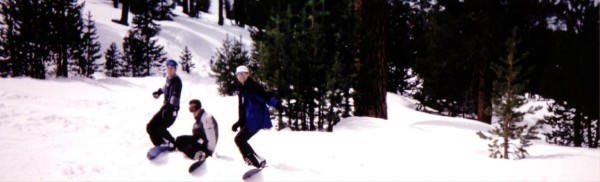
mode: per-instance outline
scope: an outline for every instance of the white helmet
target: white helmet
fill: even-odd
[[[249,73],[249,71],[248,67],[247,67],[243,65],[242,66],[238,66],[236,69],[236,74],[244,72],[247,73]]]

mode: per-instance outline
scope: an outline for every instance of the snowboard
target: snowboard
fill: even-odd
[[[203,159],[195,162],[189,167],[189,173],[192,173],[193,172],[199,167],[206,161],[206,158]]]
[[[150,160],[152,160],[159,156],[160,154],[164,152],[169,151],[170,148],[166,146],[155,146],[149,150],[147,154],[147,158]]]
[[[255,169],[251,169],[244,173],[242,179],[245,181],[251,178],[255,175],[262,171],[265,168],[253,168]]]

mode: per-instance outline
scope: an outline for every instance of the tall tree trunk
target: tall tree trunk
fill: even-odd
[[[244,0],[235,0],[234,3],[234,15],[236,22],[238,26],[243,27],[245,26],[245,22],[246,16]]]
[[[113,6],[114,8],[118,8],[118,6],[119,0],[113,0]]]
[[[189,0],[183,0],[182,3],[183,13],[190,15],[189,14]]]
[[[222,26],[224,23],[223,8],[223,1],[225,0],[218,0],[218,15],[219,19],[218,20],[218,24]]]
[[[57,46],[59,50],[58,51],[57,67],[56,76],[59,77],[63,77],[67,78],[68,76],[68,61],[67,56],[68,56],[67,52],[67,48],[65,44],[64,46],[64,42]]]
[[[189,0],[189,13],[190,17],[196,17],[196,11],[197,13],[196,7],[197,9],[196,5],[197,7],[197,0]]]
[[[477,71],[477,77],[478,81],[477,86],[477,112],[477,119],[482,122],[489,124],[491,124],[491,119],[492,117],[490,113],[486,112],[487,108],[491,108],[492,107],[491,98],[491,94],[492,90],[491,81],[487,81],[486,69],[487,71],[487,64],[485,64],[486,66],[481,66]]]
[[[573,129],[574,135],[573,142],[575,147],[582,147],[583,140],[583,136],[582,131],[583,133],[582,124],[582,114],[579,107],[578,109],[577,107],[573,121]]]
[[[593,148],[594,147],[593,140],[592,130],[593,126],[591,124],[591,119],[587,118],[585,119],[584,120],[585,125],[584,127],[586,130],[588,145],[589,148]]]
[[[358,60],[355,60],[356,71],[355,80],[355,87],[356,93],[354,98],[355,116],[366,116],[387,119],[387,114],[386,91],[387,90],[386,81],[385,46],[385,12],[386,0],[358,0],[356,3],[356,8],[359,12],[358,21],[359,27],[358,48],[357,52]]]
[[[130,0],[122,0],[122,11],[121,18],[119,22],[121,24],[128,26],[128,15],[130,7]]]
[[[593,143],[592,149],[593,148],[598,148],[599,141],[600,137],[600,127],[597,126],[593,129],[595,129],[595,137],[592,143]]]
[[[512,118],[506,117],[505,117],[502,125],[504,126],[502,127],[503,133],[503,141],[504,139],[502,146],[503,144],[503,158],[505,159],[509,159],[508,155],[509,141],[509,133],[508,129],[510,124],[510,119]]]

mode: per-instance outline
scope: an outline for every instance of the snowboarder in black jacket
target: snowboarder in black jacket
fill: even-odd
[[[181,79],[177,76],[176,72],[177,68],[177,63],[173,60],[169,60],[166,62],[167,72],[167,76],[165,85],[161,88],[160,88],[152,94],[156,100],[160,95],[164,93],[164,100],[163,105],[157,113],[153,117],[149,122],[146,129],[154,146],[167,145],[171,150],[175,150],[175,138],[171,135],[167,129],[175,122],[179,108],[180,99],[182,87],[182,83]]]
[[[208,113],[203,109],[200,100],[194,99],[189,102],[189,110],[193,115],[195,119],[192,131],[193,135],[184,135],[177,137],[176,141],[176,145],[177,149],[185,154],[191,159],[198,160],[202,160],[208,156],[212,156],[215,150],[218,139],[218,125],[216,121],[212,115]]]
[[[245,162],[258,168],[262,168],[266,165],[266,161],[256,153],[248,143],[248,140],[256,134],[261,129],[267,129],[272,127],[270,116],[267,106],[268,105],[275,107],[281,112],[284,108],[281,103],[281,100],[274,96],[270,93],[265,91],[261,85],[250,78],[249,69],[245,66],[239,66],[236,70],[236,76],[240,84],[238,88],[238,113],[239,119],[232,127],[232,131],[236,132],[240,127],[241,129],[235,138],[235,142],[239,149]]]

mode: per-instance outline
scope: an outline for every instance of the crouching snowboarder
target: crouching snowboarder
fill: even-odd
[[[218,125],[216,121],[212,115],[208,113],[203,109],[200,100],[194,99],[189,102],[189,110],[194,116],[195,120],[192,131],[193,135],[184,135],[177,137],[176,142],[176,146],[178,150],[182,152],[191,159],[199,161],[203,161],[207,156],[212,156],[215,150],[218,139]]]

